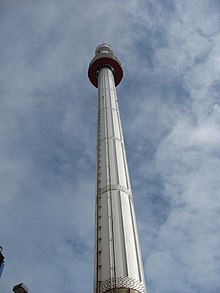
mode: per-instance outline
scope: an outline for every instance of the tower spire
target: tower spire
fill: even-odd
[[[123,71],[120,62],[109,45],[103,43],[98,46],[95,51],[95,56],[90,63],[88,73],[89,78],[92,84],[98,88],[98,118],[97,141],[97,173],[96,196],[96,213],[95,236],[95,293],[113,292],[118,293],[133,292],[146,293],[146,289],[142,262],[134,209],[129,176],[124,143],[117,96],[116,87],[120,82],[123,76]]]

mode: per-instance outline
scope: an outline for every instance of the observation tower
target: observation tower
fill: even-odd
[[[98,90],[98,103],[97,156],[97,167],[95,233],[95,272],[94,293],[112,292],[117,293],[146,293],[146,289],[142,261],[131,189],[123,137],[116,88],[123,76],[123,71],[120,62],[109,45],[105,44],[101,44],[96,49],[95,56],[90,63],[88,71],[88,75],[91,82]]]

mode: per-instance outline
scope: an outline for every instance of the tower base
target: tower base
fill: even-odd
[[[109,290],[104,293],[141,293],[138,291],[133,289],[127,288],[116,288]]]

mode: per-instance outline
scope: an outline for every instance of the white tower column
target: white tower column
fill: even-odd
[[[119,62],[108,45],[102,44],[96,48],[97,57],[91,62],[90,67],[96,62],[103,62],[99,68],[95,70],[98,77],[97,83],[98,89],[98,119],[97,142],[97,160],[96,215],[95,259],[95,293],[114,292],[136,292],[145,293],[146,289],[137,229],[127,163],[119,110],[115,85],[115,81],[118,81],[115,76],[119,77],[118,68],[106,60],[106,56],[112,58]],[[89,72],[89,76],[91,81],[91,72]]]

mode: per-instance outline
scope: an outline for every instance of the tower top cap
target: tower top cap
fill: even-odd
[[[98,45],[95,51],[95,55],[98,56],[100,54],[106,53],[112,55],[113,57],[114,53],[110,45],[106,44],[107,43],[103,43],[99,45]]]
[[[96,87],[98,87],[98,78],[99,72],[103,67],[107,67],[111,69],[113,73],[116,87],[119,84],[123,76],[123,72],[120,61],[118,59],[114,54],[113,50],[112,50],[111,46],[105,43],[101,43],[103,44],[98,45],[95,51],[95,56],[92,60],[89,65],[88,72],[88,76],[92,84]]]

